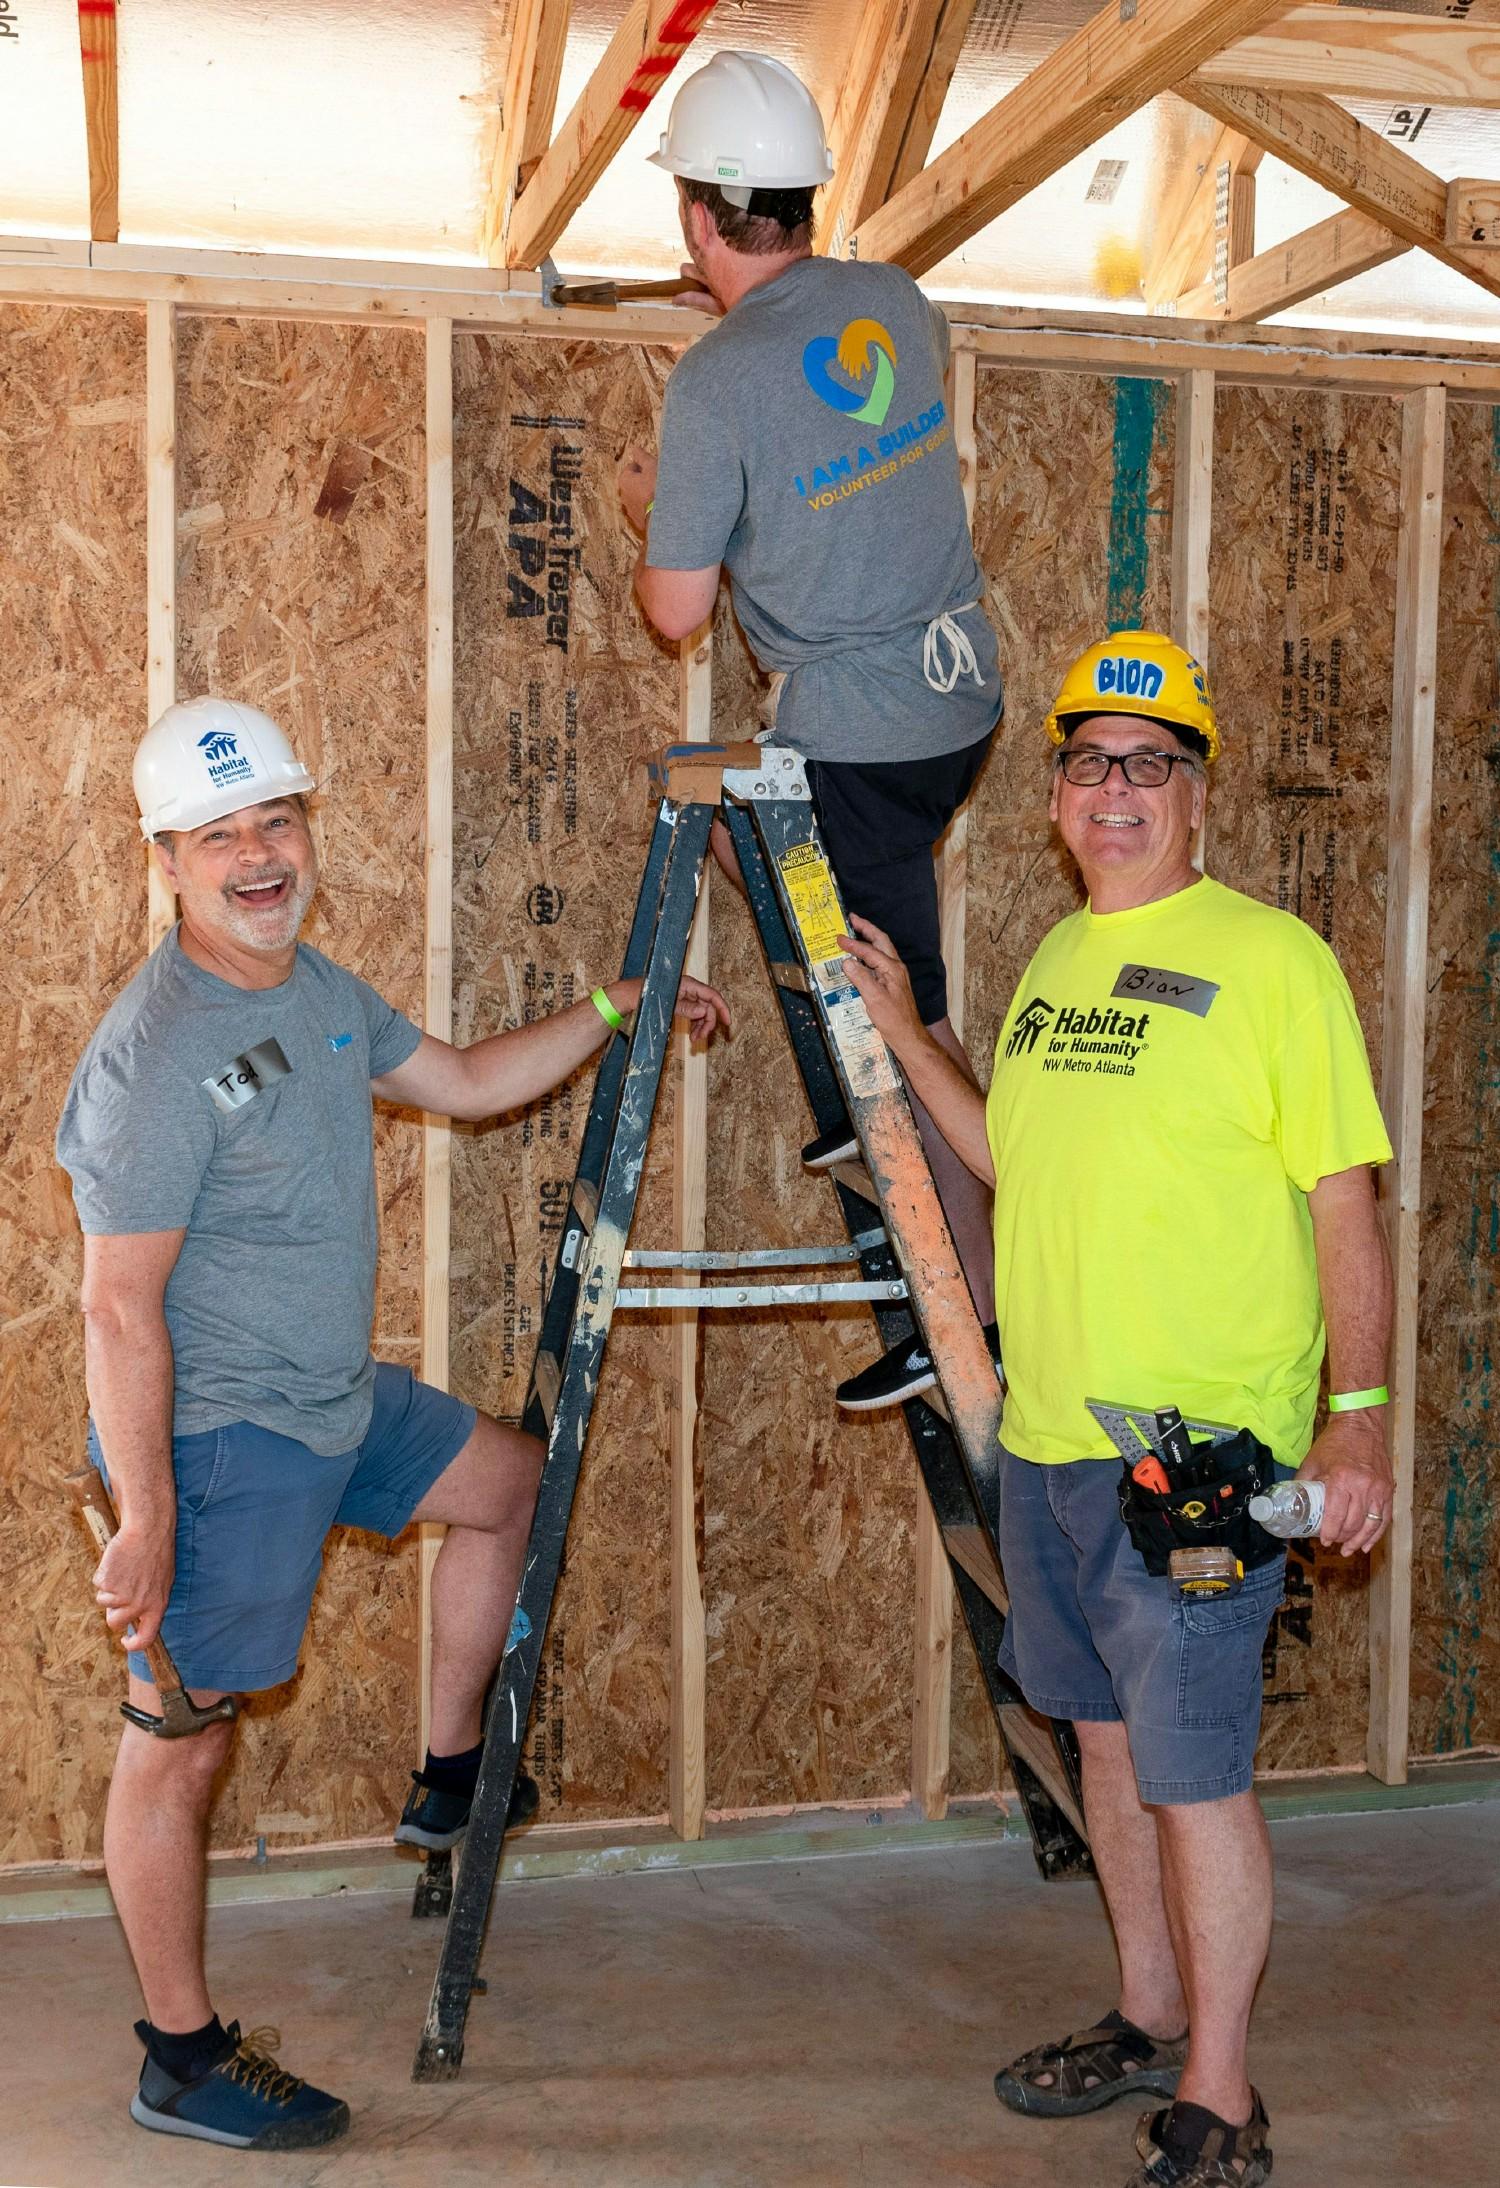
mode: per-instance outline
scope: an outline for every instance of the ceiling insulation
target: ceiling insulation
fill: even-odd
[[[119,12],[120,241],[475,264],[510,20],[510,0],[423,0],[419,8],[379,8],[359,0],[130,0]],[[1174,97],[1136,112],[927,275],[934,292],[979,301],[1141,311],[1141,279],[1168,176],[1212,138],[1212,126]],[[87,236],[89,194],[74,0],[29,0],[7,11],[17,35],[0,35],[0,230],[14,235]],[[675,266],[680,255],[672,183],[645,161],[665,121],[670,83],[559,242],[553,255],[566,268],[648,275]],[[940,153],[1094,13],[1100,0],[979,0],[932,149]],[[800,72],[829,114],[854,47],[864,0],[723,0],[672,82],[727,45],[775,54]],[[1420,253],[1409,253],[1289,313],[1296,321],[1476,334],[1500,328],[1500,301]],[[1441,176],[1500,173],[1500,113],[1413,107],[1405,117],[1389,103],[1350,108]],[[1338,201],[1270,158],[1258,175],[1256,246],[1265,250],[1325,217]],[[557,113],[567,113],[625,12],[626,0],[575,0]],[[1453,14],[1453,0],[1402,0],[1402,13]],[[1500,0],[1472,0],[1466,19],[1500,21]]]

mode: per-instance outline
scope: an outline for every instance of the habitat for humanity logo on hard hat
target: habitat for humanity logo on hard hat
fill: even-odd
[[[805,347],[802,360],[804,376],[813,393],[828,406],[879,429],[890,409],[895,389],[896,348],[890,334],[880,323],[865,317],[851,320],[838,336],[816,336]],[[846,379],[836,378],[830,367],[836,362]],[[873,378],[868,386],[845,384],[866,382],[873,368]]]
[[[249,760],[240,754],[235,736],[227,730],[216,729],[197,739],[198,747],[203,754],[209,778],[216,787],[252,778],[254,771]]]

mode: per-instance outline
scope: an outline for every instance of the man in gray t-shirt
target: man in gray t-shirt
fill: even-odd
[[[267,1688],[292,1677],[330,1525],[398,1534],[414,1519],[448,1526],[432,1572],[431,1745],[396,1832],[403,1843],[450,1848],[464,1831],[479,1765],[482,1705],[517,1598],[542,1455],[539,1442],[370,1355],[377,1246],[371,1095],[445,1116],[480,1119],[528,1105],[583,1064],[638,997],[638,982],[616,980],[567,1012],[460,1050],[423,1033],[367,985],[297,939],[318,875],[304,797],[315,786],[275,722],[252,708],[211,697],[170,708],[143,739],[134,768],[143,829],[179,899],[181,919],[108,1011],[74,1072],[57,1134],[85,1238],[83,1297],[91,1455],[112,1490],[120,1525],[95,1574],[96,1596],[129,1654],[131,1704],[155,1714],[145,1647],[160,1634],[196,1702]],[[222,1721],[188,1739],[162,1740],[127,1724],[110,1789],[105,1848],[109,1879],[146,1999],[145,2060],[131,2111],[139,2125],[243,2148],[322,2144],[348,2126],[348,2106],[280,2069],[214,2014],[205,1979],[202,1918],[206,1816],[233,1729]],[[679,1003],[702,1038],[728,1019],[715,991],[687,980]],[[520,1779],[511,1815],[535,1811],[536,1789]]]
[[[711,613],[721,571],[728,572],[736,614],[758,661],[780,679],[774,738],[802,751],[823,837],[853,925],[886,935],[907,967],[922,1020],[967,1072],[967,1059],[949,1020],[933,850],[972,788],[1003,706],[995,637],[981,604],[985,587],[971,543],[944,383],[949,347],[947,320],[902,269],[812,256],[812,188],[832,171],[815,102],[787,68],[763,56],[723,52],[681,87],[655,162],[678,177],[680,217],[691,263],[722,317],[679,359],[664,394],[659,459],[630,449],[619,478],[623,510],[644,539],[635,588],[650,618],[669,637],[685,637]],[[994,1315],[990,1198],[915,1102],[921,1134],[982,1322]],[[856,1410],[896,1404],[934,1384],[933,1364],[917,1338],[839,1387],[839,1403]],[[809,1167],[825,1168],[856,1151],[847,1126],[803,1150]]]

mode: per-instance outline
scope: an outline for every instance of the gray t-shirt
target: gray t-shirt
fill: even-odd
[[[91,1236],[187,1230],[164,1297],[174,1359],[174,1433],[185,1436],[245,1419],[329,1456],[355,1448],[369,1426],[375,1378],[370,1343],[378,1246],[370,1080],[397,1068],[419,1046],[420,1031],[366,984],[304,944],[289,979],[271,990],[244,990],[213,976],[184,955],[174,929],[108,1011],[78,1063],[59,1122],[57,1157],[70,1174],[81,1227]]]
[[[682,355],[667,384],[646,561],[660,569],[727,568],[740,625],[763,666],[785,672],[774,737],[818,758],[847,762],[916,759],[962,749],[987,734],[1001,708],[995,637],[981,606],[985,585],[972,550],[944,387],[948,323],[905,272],[894,266],[809,258],[749,294]],[[924,677],[924,636],[934,617],[966,609],[956,620],[972,647],[982,681],[963,675],[945,696]]]

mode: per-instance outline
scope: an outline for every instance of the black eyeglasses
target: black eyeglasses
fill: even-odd
[[[1174,765],[1193,765],[1192,757],[1186,754],[1157,751],[1137,751],[1119,755],[1088,748],[1075,751],[1063,751],[1059,763],[1065,780],[1074,786],[1098,786],[1105,783],[1113,767],[1119,767],[1127,783],[1135,787],[1161,787],[1169,783]]]

